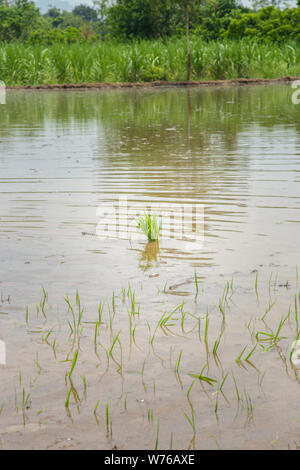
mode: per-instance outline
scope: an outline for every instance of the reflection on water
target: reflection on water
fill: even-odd
[[[290,87],[283,85],[270,86],[194,89],[33,92],[9,92],[6,106],[0,107],[0,207],[1,279],[8,287],[17,285],[19,293],[24,291],[29,276],[31,286],[46,282],[73,287],[84,285],[92,291],[100,282],[104,291],[112,287],[112,282],[125,283],[152,267],[159,267],[161,277],[175,279],[189,275],[191,267],[198,267],[204,279],[213,272],[231,276],[236,271],[250,271],[253,267],[278,265],[294,271],[298,252],[300,195],[299,191],[300,107],[292,104]],[[159,250],[150,244],[143,246],[137,255],[128,242],[120,240],[99,240],[94,235],[97,224],[96,209],[115,200],[125,194],[132,203],[141,206],[146,202],[160,204],[203,204],[205,209],[205,243],[202,250],[186,252],[181,246],[162,245]]]
[[[159,252],[159,242],[157,241],[151,241],[147,243],[146,243],[143,250],[140,250],[140,253],[139,266],[145,271],[154,266],[157,265]]]

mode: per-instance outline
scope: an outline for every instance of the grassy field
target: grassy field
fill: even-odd
[[[186,47],[185,40],[172,38],[165,41],[145,41],[130,43],[119,43],[105,42],[90,44],[77,43],[73,44],[33,45],[17,43],[0,44],[0,80],[4,81],[8,86],[68,83],[97,82],[143,82],[159,80],[177,81],[186,79]],[[298,42],[291,42],[278,44],[258,43],[250,40],[213,42],[207,43],[194,36],[191,41],[191,80],[213,79],[254,78],[275,78],[288,75],[295,76],[300,76],[300,48]]]

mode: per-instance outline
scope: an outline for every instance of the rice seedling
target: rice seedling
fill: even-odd
[[[222,392],[222,389],[227,378],[229,373],[227,372],[225,376],[223,378],[219,387],[218,391],[221,392]]]
[[[264,351],[270,350],[272,348],[282,339],[287,338],[285,337],[280,337],[279,334],[284,324],[288,317],[288,316],[281,318],[277,329],[275,333],[271,332],[270,333],[259,331],[257,332],[255,337],[258,342],[262,342],[265,341],[270,343],[270,344],[267,348],[263,348]]]
[[[201,317],[199,316],[197,320],[197,326],[198,338],[201,343]]]
[[[106,428],[106,435],[108,439],[109,436],[109,426],[111,421],[109,413],[109,402],[107,402],[107,404],[105,406],[105,412]]]
[[[299,330],[298,314],[297,300],[297,296],[295,294],[295,317],[296,329],[297,335]]]
[[[165,314],[163,314],[159,321],[157,323],[155,327],[152,335],[150,339],[150,343],[152,346],[155,338],[155,336],[157,331],[160,326],[162,318],[163,318]],[[147,322],[149,326],[149,330],[150,330],[150,326],[148,322]]]
[[[153,424],[154,419],[154,415],[153,410],[154,409],[148,408],[147,412],[147,416],[148,422],[149,424]]]
[[[218,421],[218,416],[219,400],[219,395],[218,390],[216,394],[216,399],[214,411],[215,415]]]
[[[48,341],[48,339],[52,332],[54,328],[51,328],[47,333],[44,339],[45,342],[49,345],[50,345]]]
[[[208,331],[209,319],[208,312],[207,310],[206,317],[205,326],[204,337],[204,341],[207,346],[208,344]]]
[[[266,374],[266,371],[263,371],[265,372],[259,374],[258,379],[258,384],[259,388],[262,388],[262,383]]]
[[[22,409],[23,413],[26,409],[28,409],[30,405],[30,393],[26,393],[24,388],[23,387],[22,394]]]
[[[130,344],[131,344],[133,336],[132,320],[132,316],[130,312],[126,312],[128,313],[129,325],[129,330]]]
[[[87,392],[87,383],[86,378],[85,376],[81,376],[81,377],[83,384],[83,391],[84,397],[86,400]]]
[[[76,320],[74,311],[73,307],[70,302],[70,301],[66,296],[64,299],[68,306],[69,311],[71,311],[73,322],[73,327],[68,320],[68,323],[72,332],[72,333],[76,334],[77,330],[76,324]]]
[[[170,444],[169,449],[172,450],[173,450],[173,432],[171,432],[170,440]]]
[[[98,400],[95,407],[93,411],[93,413],[95,416],[100,402],[100,400]]]
[[[142,352],[142,349],[137,345],[136,340],[136,336],[135,338],[136,331],[138,324],[136,324],[132,330],[132,332],[130,336],[130,342],[132,337],[132,339],[134,344],[137,348],[138,349]]]
[[[245,346],[235,360],[237,363],[241,362],[241,358],[243,354],[247,347],[248,346]]]
[[[232,374],[234,384],[235,388],[235,390],[237,397],[238,406],[239,406],[241,399],[241,398],[237,384],[235,377],[233,373],[234,372],[231,372]]]
[[[47,318],[45,311],[45,304],[47,299],[47,295],[48,296],[46,291],[45,290],[43,286],[42,288],[43,294],[42,298],[40,302],[40,307],[43,315],[46,320]]]
[[[67,395],[65,402],[65,408],[69,408],[70,398],[72,390],[72,387],[70,387],[68,392]]]
[[[249,394],[245,391],[244,392],[244,396],[246,404],[247,416],[247,420],[248,424],[249,422],[253,417],[253,406],[251,398]]]
[[[251,328],[250,330],[251,324],[251,323],[255,322],[255,318],[254,320],[253,316],[251,316],[249,321],[246,325],[246,327],[248,330],[250,334],[251,338],[252,339],[254,335],[254,325],[251,331]]]
[[[199,288],[198,285],[197,273],[195,269],[194,274],[195,285],[196,293],[196,298],[198,295]]]
[[[99,326],[98,322],[95,322],[94,337],[94,349],[97,354],[97,342],[98,330],[98,326]]]
[[[56,339],[55,337],[51,346],[53,351],[54,357],[56,360]]]
[[[154,241],[158,240],[161,229],[161,226],[160,226],[156,217],[156,213],[151,216],[151,214],[144,214],[144,216],[140,216],[137,223],[139,228],[144,234],[148,239],[148,241]]]
[[[229,295],[230,285],[228,280],[226,283],[226,287],[225,285],[222,297],[222,300],[219,301],[219,307],[228,303],[227,301],[228,293]]]
[[[104,350],[106,357],[106,368],[102,375],[103,377],[109,369],[109,353],[108,351],[103,344],[99,342],[100,343],[98,343],[100,347]],[[99,358],[98,355],[97,357]]]
[[[36,352],[36,359],[32,361],[35,363],[39,370],[38,375],[40,375],[42,371],[43,370],[38,361],[38,355]]]
[[[266,316],[271,310],[276,303],[276,302],[271,303],[270,301],[267,308],[265,311],[265,312],[261,318],[262,322],[264,320]]]
[[[100,303],[98,309],[98,321],[99,327],[102,323],[103,309],[103,305],[104,304]]]
[[[254,352],[257,346],[257,342],[254,347],[251,350],[247,356],[246,355],[245,361],[249,361],[250,358]]]
[[[128,393],[125,393],[124,404],[124,410],[127,411],[127,401]]]
[[[259,297],[258,294],[258,272],[256,273],[255,284],[255,291],[257,299],[257,301]]]
[[[231,295],[230,295],[229,299],[230,301],[234,293],[234,286],[233,288],[234,282],[234,278],[232,277],[230,284]]]
[[[180,307],[181,306],[178,306],[168,314],[166,311],[161,318],[160,322],[160,326],[164,333],[167,334],[167,331],[170,332],[169,328],[175,325],[174,320],[177,320],[177,318],[175,319],[171,322],[170,321],[175,313],[177,312]]]
[[[292,346],[290,352],[289,359],[292,366],[294,369],[295,363],[296,362],[297,364],[300,358],[299,355],[299,342],[300,332],[298,332],[294,341],[292,344]],[[296,349],[296,353],[295,351]]]
[[[218,348],[220,343],[221,335],[215,340],[212,352],[215,362],[217,366],[221,365],[220,360],[217,353]]]
[[[81,308],[81,303],[78,290],[76,290],[76,303],[78,307],[78,311],[77,326],[77,330],[78,332],[81,323],[84,309]]]
[[[135,292],[131,290],[130,291],[130,297],[131,313],[132,315],[139,314],[139,311],[136,311],[135,296]]]
[[[147,391],[147,387],[144,380],[144,373],[146,361],[146,358],[143,362],[140,375],[141,375],[142,380],[142,384],[145,392]]]
[[[191,407],[192,405],[190,398],[190,395],[191,391],[196,379],[194,379],[191,383],[191,384],[187,392],[187,399],[190,405]]]
[[[68,375],[70,380],[71,377],[73,372],[73,371],[77,362],[78,356],[78,349],[76,349],[74,353],[74,355],[70,371]]]
[[[221,337],[224,332],[225,328],[225,312],[222,306],[221,302],[219,302],[219,309],[222,315],[222,319],[221,332]]]
[[[174,371],[177,376],[179,376],[179,368],[181,360],[182,354],[182,350],[181,350],[178,357],[174,367]]]
[[[183,334],[185,334],[184,327],[184,322],[186,315],[186,314],[183,310],[184,302],[184,300],[180,306],[181,320],[181,330]]]
[[[121,329],[115,336],[112,343],[111,347],[108,353],[109,357],[113,358],[112,359],[118,367],[118,371],[121,375],[122,377],[122,350],[121,343],[119,339],[119,336],[121,332]],[[121,362],[118,362],[113,355],[113,351],[116,343],[118,343],[120,348],[121,360]]]
[[[114,312],[110,310],[110,306],[108,306],[109,320],[109,326],[111,334],[113,333],[113,321],[115,317],[115,313]]]
[[[155,445],[155,450],[158,450],[159,438],[159,425],[160,423],[158,419],[157,426],[156,436]]]
[[[206,364],[202,369],[200,373],[198,374],[192,373],[188,373],[188,375],[206,383],[211,386],[213,386],[217,381],[216,379],[206,376],[203,375],[203,372],[207,366]]]

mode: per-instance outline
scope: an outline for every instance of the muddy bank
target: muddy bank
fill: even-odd
[[[226,80],[211,80],[189,81],[165,81],[143,82],[107,83],[84,83],[74,84],[70,83],[64,84],[51,84],[31,85],[11,86],[7,86],[7,89],[19,90],[41,90],[84,89],[96,89],[119,88],[141,88],[164,87],[205,86],[215,86],[238,85],[248,85],[252,84],[256,85],[261,84],[263,85],[268,84],[290,82],[296,80],[300,80],[300,77],[285,76],[283,77],[273,79],[253,78],[241,78]]]

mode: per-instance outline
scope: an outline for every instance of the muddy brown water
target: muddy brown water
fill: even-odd
[[[6,105],[0,106],[0,333],[6,347],[6,363],[0,366],[0,445],[3,449],[46,448],[153,449],[157,440],[159,449],[199,449],[292,449],[300,446],[299,372],[290,359],[291,345],[298,335],[300,320],[299,290],[300,164],[300,107],[292,103],[292,88],[285,84],[245,87],[181,88],[59,91],[8,91]],[[110,230],[121,196],[134,213],[150,205],[167,213],[183,208],[204,211],[200,242],[187,244],[184,230],[157,244],[148,244],[142,239],[131,241],[126,234],[128,220],[122,220],[122,238],[117,233],[100,236],[107,224]],[[102,306],[101,325],[96,327],[100,301]],[[193,277],[197,272],[198,292]]]

